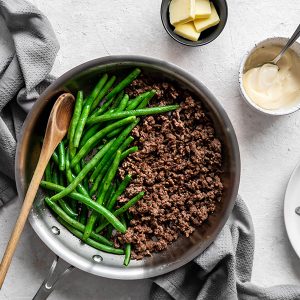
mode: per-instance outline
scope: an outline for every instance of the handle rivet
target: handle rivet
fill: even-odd
[[[60,233],[60,229],[55,226],[52,226],[51,229],[52,233],[56,235],[59,235]]]
[[[92,257],[95,262],[99,263],[103,261],[103,260],[102,256],[99,255],[95,255]]]
[[[295,212],[296,214],[300,216],[300,206],[298,207],[296,207]]]

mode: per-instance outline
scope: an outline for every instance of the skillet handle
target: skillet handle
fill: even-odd
[[[65,276],[73,271],[75,267],[65,262],[57,256],[56,256],[51,266],[48,274],[36,294],[33,298],[33,300],[43,300],[47,299],[54,289],[58,281],[62,279]]]

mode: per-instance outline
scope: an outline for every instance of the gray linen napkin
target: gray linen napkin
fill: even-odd
[[[242,199],[238,197],[232,213],[227,223],[217,238],[204,253],[185,266],[162,276],[155,278],[151,291],[151,299],[156,300],[178,299],[183,300],[252,300],[256,299],[275,300],[300,300],[300,286],[288,285],[276,286],[269,288],[264,288],[256,286],[250,282],[251,278],[254,248],[254,235],[252,222],[250,214],[245,204]]]
[[[16,195],[14,176],[14,161],[17,137],[27,113],[41,92],[48,86],[52,79],[49,74],[54,62],[59,46],[51,26],[46,17],[42,15],[40,11],[31,4],[23,0],[0,0],[0,167],[0,207],[11,199]]]

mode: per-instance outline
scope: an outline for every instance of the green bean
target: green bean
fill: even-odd
[[[81,165],[77,164],[73,167],[74,173],[76,176],[81,172],[81,170],[80,166]]]
[[[72,172],[70,168],[70,151],[67,151],[66,156],[66,162],[65,171],[68,184],[70,184],[73,180]]]
[[[118,107],[120,103],[124,96],[124,91],[121,91],[116,97],[113,103],[112,104],[111,108],[114,109]]]
[[[109,168],[114,158],[114,156],[111,156],[109,160],[104,162],[103,166],[98,174],[94,183],[91,190],[90,191],[90,195],[93,195],[98,188],[99,184],[103,178],[105,174]],[[138,147],[134,146],[136,147],[132,147],[125,151],[121,153],[121,161],[125,159],[128,155],[137,151],[138,151]],[[101,159],[101,161],[98,166],[103,165],[101,164],[104,159],[104,156],[102,161]],[[122,147],[121,145],[120,149],[121,151],[121,147]]]
[[[82,184],[85,189],[89,195],[88,191],[89,189],[89,185],[87,175],[83,180],[83,184]],[[81,160],[81,168],[83,169],[87,163],[83,160]],[[98,150],[98,151],[102,149],[103,148],[99,149]]]
[[[71,167],[74,167],[77,163],[78,165],[79,161],[91,151],[103,137],[107,135],[107,133],[108,133],[116,128],[126,125],[135,121],[136,121],[136,117],[130,117],[118,121],[113,123],[113,124],[107,126],[101,130],[87,141],[86,143],[80,150],[72,160],[71,163]]]
[[[73,199],[68,199],[70,200],[69,205],[65,199],[59,199],[58,202],[60,206],[69,216],[73,218],[77,218],[78,216],[77,211],[76,213],[77,208],[77,204],[75,200]],[[64,173],[60,172],[58,174],[58,184],[62,186],[64,186],[64,181],[63,174]]]
[[[115,93],[115,95],[108,99],[106,96],[106,101],[98,110],[94,112],[90,118],[101,115],[103,113],[107,110],[111,103],[113,103],[112,108],[115,108],[116,104],[118,104],[119,99],[119,95],[121,97],[123,95],[123,91],[121,91],[118,96],[116,100],[114,102],[114,96],[118,93]],[[115,80],[115,77],[114,78]]]
[[[106,194],[105,193],[105,198],[103,204],[102,204],[106,209],[106,205],[109,201],[109,200],[115,191],[114,186],[115,185],[111,184]],[[97,194],[97,198],[99,197],[100,193],[102,193],[103,188],[103,184],[101,183],[99,190],[99,192]],[[98,222],[99,220],[99,223],[104,222],[104,220],[103,216],[99,216],[97,219]]]
[[[108,164],[110,165],[113,159],[114,159],[113,155],[114,153],[117,149],[117,147],[114,149],[111,147],[100,162],[93,172],[91,176],[89,181],[92,183],[97,177],[103,169],[104,167],[105,169],[105,165]],[[119,149],[122,153],[125,150],[134,139],[132,136],[129,136],[121,145]]]
[[[71,120],[68,132],[68,139],[71,144],[73,141],[76,128],[78,122],[80,118],[83,105],[83,93],[82,91],[78,91],[75,104],[73,115]]]
[[[111,99],[113,97],[118,93],[121,91],[127,86],[140,74],[141,70],[137,68],[132,72],[125,78],[119,83],[117,85],[106,97],[107,99]]]
[[[70,161],[75,157],[76,153],[76,149],[71,142],[69,145],[68,153],[69,151],[69,157]],[[79,164],[77,164],[73,167],[74,170],[74,172],[77,176],[80,173],[81,169]]]
[[[124,264],[123,262],[124,266],[128,266],[129,262],[130,262],[131,254],[131,244],[127,243],[125,245],[125,253]]]
[[[143,109],[147,107],[149,102],[149,99],[145,99],[138,105],[137,109]]]
[[[96,124],[94,125],[87,130],[83,136],[80,142],[79,148],[82,148],[86,142],[87,142],[89,138],[93,137],[99,130],[101,128],[102,124]]]
[[[96,108],[108,91],[112,86],[114,83],[116,79],[116,76],[112,76],[109,80],[104,86],[103,88],[97,96],[93,103],[91,107],[91,112]],[[107,78],[109,77],[106,74]]]
[[[137,202],[144,196],[144,192],[140,192],[134,197],[126,203],[120,208],[116,210],[116,211],[112,214],[117,217],[125,212],[132,206]],[[100,232],[110,223],[106,221],[96,228],[95,232],[99,233]]]
[[[86,188],[80,183],[79,183],[76,188],[79,193],[87,197],[89,197],[89,194]],[[76,177],[73,173],[72,175],[73,179],[73,182]]]
[[[59,165],[59,161],[58,156],[56,152],[57,151],[54,151],[51,158],[52,158],[52,159],[57,166]]]
[[[137,108],[140,109],[145,108],[148,104],[149,100],[156,94],[156,91],[154,90],[149,91],[151,92],[147,92],[140,95],[131,101],[129,105],[128,104],[125,110],[132,110]],[[117,128],[108,134],[107,137],[110,138],[114,137],[120,133],[121,129],[122,128]],[[94,126],[96,126],[95,124]]]
[[[68,205],[64,199],[59,199],[58,202],[60,206],[66,214],[67,214],[72,218],[76,218],[78,216],[76,212]],[[60,184],[58,183],[62,180],[61,179],[56,169],[53,169],[52,180],[53,183],[56,184]]]
[[[115,112],[119,112],[124,111],[126,107],[129,100],[129,96],[126,94],[125,93],[124,97],[123,97],[115,111]]]
[[[86,124],[87,118],[88,113],[89,115],[90,106],[84,106],[82,112],[81,116],[78,122],[75,133],[73,143],[74,147],[78,148],[81,138],[84,128]]]
[[[67,213],[70,217],[75,218],[77,217],[77,213],[73,211],[73,209],[62,199],[60,199],[59,202],[60,207]],[[59,176],[55,168],[53,168],[52,175],[52,180],[53,184],[59,184]]]
[[[178,106],[180,105],[170,105],[166,106],[163,106],[153,107],[128,111],[116,112],[102,115],[91,118],[87,121],[87,124],[91,125],[92,124],[100,123],[108,121],[120,119],[131,116],[142,116],[156,114],[164,113],[175,110],[180,107]]]
[[[75,219],[77,219],[78,215],[77,210],[77,202],[72,199],[68,199],[70,200],[68,204],[64,199],[59,199],[58,202],[62,209],[71,217]]]
[[[97,199],[97,203],[103,204],[104,199],[107,192],[115,176],[119,166],[120,162],[121,155],[121,151],[119,150],[118,150],[112,164],[105,177],[104,182],[103,188],[102,192]]]
[[[69,152],[70,151],[67,151],[66,156],[66,175],[68,184],[72,183],[76,177],[72,172],[71,168],[70,170]],[[85,188],[81,183],[79,183],[76,189],[77,189],[77,191],[85,196],[89,197],[89,193],[88,192]]]
[[[122,233],[125,233],[126,229],[125,229],[123,224],[110,212],[107,209],[90,198],[76,192],[71,192],[68,196],[71,198],[83,203],[92,209],[105,217],[107,221],[113,225],[116,229]],[[40,186],[43,188],[57,192],[61,192],[65,190],[65,187],[50,182],[42,181],[41,180]]]
[[[96,199],[97,199],[101,193],[103,188],[103,183],[105,182],[102,181],[99,186],[99,188],[96,194],[95,193]]]
[[[114,153],[118,150],[119,146],[121,151],[124,151],[127,147],[134,139],[135,138],[131,137],[126,138],[137,124],[139,120],[136,120],[135,122],[126,127],[115,141],[112,146],[105,155],[99,164],[93,172],[90,178],[90,182],[93,182],[99,174],[102,169],[104,166],[109,160],[112,161]],[[93,192],[95,191],[94,189]]]
[[[125,212],[132,206],[137,202],[144,196],[145,192],[141,192],[139,193],[134,197],[126,203],[123,206],[116,210],[114,214],[115,216],[119,216],[119,215],[124,213]]]
[[[115,188],[115,183],[112,183],[110,187],[105,196],[105,197],[103,205],[105,208],[106,206],[110,200],[112,196],[115,192],[116,191]],[[100,223],[104,222],[104,220],[103,216],[101,216],[96,220],[99,220],[99,224]],[[99,196],[98,194],[97,196]],[[102,190],[102,187],[101,188]]]
[[[111,184],[111,183],[115,176],[119,166],[120,161],[121,153],[120,151],[117,151],[117,153],[111,167],[108,171],[105,178],[101,192],[98,197],[96,201],[98,204],[102,205],[105,198],[105,196]],[[87,223],[83,237],[83,240],[85,240],[89,237],[98,216],[95,212],[92,212],[92,213]]]
[[[72,145],[76,148],[79,146],[80,140],[88,117],[91,110],[92,105],[102,88],[105,82],[104,80],[105,78],[105,74],[99,81],[85,102],[82,109],[81,115],[78,121],[75,132],[73,141]]]
[[[102,251],[114,254],[122,255],[125,252],[121,249],[113,248],[113,247],[102,244],[92,239],[88,238],[85,242],[87,244],[94,248],[95,248]],[[79,231],[71,227],[70,225],[60,218],[56,219],[74,235],[78,238],[82,240],[83,234]]]
[[[49,197],[46,197],[45,200],[46,204],[62,219],[70,225],[76,229],[82,232],[84,232],[85,228],[85,226],[72,218],[65,213],[58,205],[49,199]],[[112,242],[108,240],[104,237],[98,234],[96,234],[93,230],[90,237],[101,243],[105,244],[109,246],[112,246],[113,244]]]
[[[103,201],[103,205],[105,208],[107,204],[111,197],[114,192],[114,187],[113,182],[109,187],[109,188],[105,196],[104,203]]]
[[[122,130],[122,128],[118,128],[110,132],[107,136],[108,138],[112,138],[118,135]]]
[[[70,159],[72,159],[76,154],[77,149],[75,148],[72,142],[70,143],[69,144],[68,150],[70,155]]]
[[[83,180],[82,185],[80,183],[77,188],[78,192],[84,195],[89,197],[89,194],[88,189],[89,191],[88,179],[86,175]],[[87,163],[83,160],[81,160],[81,169],[83,169]],[[103,147],[102,145],[101,149],[99,146],[98,151],[100,151]],[[86,211],[86,215],[88,212],[89,211]],[[73,175],[75,179],[76,176]]]
[[[125,245],[125,255],[123,264],[126,266],[129,264],[131,255],[131,244],[127,243]],[[127,222],[124,214],[123,213],[120,217],[120,220],[122,223],[126,228],[127,230]],[[110,223],[109,226],[111,226]]]
[[[138,151],[138,147],[137,146],[133,146],[135,147],[132,147],[123,152],[122,152],[121,156],[121,160],[125,159],[127,156],[133,153]]]
[[[136,109],[141,102],[146,98],[149,96],[150,92],[148,91],[139,95],[135,98],[130,101],[126,108],[126,111],[128,111]]]
[[[63,141],[61,141],[58,145],[58,151],[59,165],[59,169],[60,171],[64,171],[65,169],[65,147]]]
[[[81,140],[79,148],[82,148],[86,142],[87,142],[89,138],[93,137],[99,130],[102,126],[102,124],[95,124],[86,131],[83,136]],[[119,108],[115,111],[120,111]],[[119,100],[115,100],[117,101],[121,102]],[[115,104],[117,102],[113,103]],[[123,99],[122,97],[121,101],[122,99]],[[106,113],[108,113],[107,111]]]
[[[108,109],[111,104],[114,100],[114,98],[109,99],[111,100],[106,100],[105,104],[104,102],[103,105],[99,107],[99,109],[94,112],[89,118],[90,118],[101,115],[102,114],[106,112],[107,112]]]
[[[118,198],[121,196],[130,182],[131,181],[131,177],[130,175],[126,175],[124,179],[118,187],[112,198],[109,201],[106,207],[110,211],[112,211],[115,206],[116,203]]]
[[[51,166],[50,162],[49,162],[46,167],[45,172],[45,180],[47,181],[51,181]]]
[[[77,176],[78,177],[74,178],[73,182],[68,185],[63,191],[51,197],[51,201],[55,201],[62,198],[67,195],[74,190],[83,179],[97,164],[109,148],[114,141],[115,140],[112,140],[104,146],[88,163],[80,172]]]
[[[143,99],[137,107],[137,109],[142,109],[146,108],[149,102],[153,97],[156,93],[156,90],[151,90],[146,98]]]

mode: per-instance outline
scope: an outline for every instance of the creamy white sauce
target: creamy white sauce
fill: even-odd
[[[256,66],[272,60],[280,52],[281,48],[280,46],[265,46],[267,47],[257,49],[248,59],[245,65],[245,69],[246,71],[243,76],[243,86],[248,96],[259,106],[265,109],[274,110],[284,107],[292,106],[300,102],[300,58],[293,50],[289,49],[284,55],[278,63],[278,67],[271,64],[265,64],[259,67]]]

